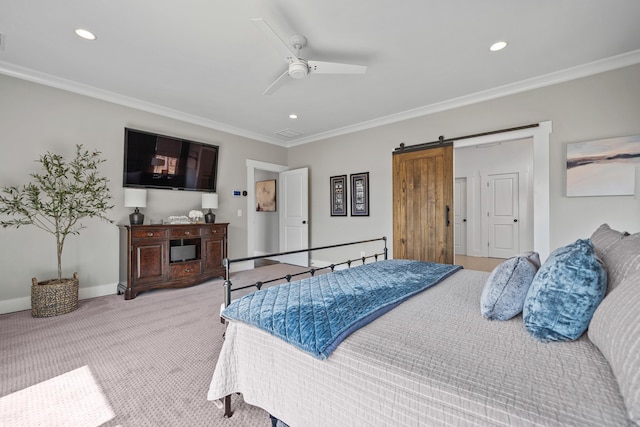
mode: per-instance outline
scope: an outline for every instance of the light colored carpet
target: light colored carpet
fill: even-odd
[[[134,300],[125,301],[122,296],[113,295],[80,301],[78,310],[68,314],[51,318],[32,318],[29,310],[0,316],[0,426],[57,425],[53,423],[42,424],[31,417],[34,411],[46,411],[44,419],[55,420],[78,410],[90,419],[77,425],[114,427],[119,426],[184,426],[267,427],[271,425],[267,412],[244,403],[239,395],[233,395],[234,416],[226,420],[214,403],[206,400],[207,391],[223,340],[224,327],[219,320],[219,308],[223,300],[222,279],[183,289],[159,290],[140,293]],[[237,285],[301,270],[285,263],[232,274],[232,282]]]

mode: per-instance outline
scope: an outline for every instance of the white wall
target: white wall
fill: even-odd
[[[232,198],[232,189],[247,190],[245,162],[247,158],[258,158],[275,163],[286,163],[286,149],[194,125],[6,76],[0,75],[0,142],[2,149],[0,160],[0,186],[21,185],[30,180],[29,174],[37,171],[36,159],[47,150],[73,157],[76,144],[84,144],[87,149],[99,149],[107,161],[102,166],[101,171],[110,181],[109,186],[115,207],[107,215],[118,223],[127,223],[130,209],[123,206],[122,169],[125,126],[213,144],[220,146],[218,181],[219,207],[216,211],[216,222],[229,222],[229,257],[246,256],[247,236],[246,213],[241,217],[236,216],[238,209],[246,210],[246,198]],[[0,283],[0,313],[29,308],[31,277],[43,280],[55,277],[57,269],[54,237],[34,227],[27,226],[19,229],[0,229],[0,268],[2,272]],[[63,273],[67,276],[78,270],[80,277],[80,299],[115,292],[118,279],[118,231],[117,226],[97,221],[87,221],[85,230],[78,236],[71,236],[66,243],[63,255]],[[171,215],[186,215],[190,209],[200,209],[201,193],[187,191],[149,190],[147,204],[143,210],[146,224],[152,218],[165,218]]]
[[[640,203],[630,196],[616,197],[566,198],[565,185],[566,143],[619,136],[640,134],[640,64],[616,70],[543,88],[341,136],[329,138],[323,141],[289,148],[288,155],[290,167],[308,166],[312,177],[311,184],[313,225],[311,235],[311,245],[316,246],[344,240],[346,231],[354,239],[386,235],[391,239],[393,231],[392,214],[392,176],[391,153],[402,141],[407,145],[436,140],[441,134],[447,138],[548,121],[553,122],[550,144],[550,207],[551,247],[554,248],[588,236],[603,222],[608,222],[612,227],[633,232],[640,229]],[[371,185],[371,216],[366,218],[331,217],[327,208],[330,176],[369,170]]]

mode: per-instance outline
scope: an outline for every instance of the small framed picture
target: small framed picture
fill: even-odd
[[[369,172],[364,172],[350,175],[351,183],[351,216],[369,216]]]
[[[330,177],[331,212],[331,216],[347,216],[347,175],[341,175],[339,176],[334,176]]]
[[[261,181],[256,182],[256,212],[272,212],[276,211],[276,179]]]

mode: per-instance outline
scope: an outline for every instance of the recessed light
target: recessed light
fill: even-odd
[[[289,117],[291,119],[296,119],[299,117],[295,114],[290,114]]]
[[[507,42],[503,41],[498,41],[490,46],[489,50],[492,51],[498,51],[503,49],[507,46]]]
[[[79,28],[75,30],[75,33],[80,37],[87,40],[95,40],[96,36],[91,32],[85,29]]]

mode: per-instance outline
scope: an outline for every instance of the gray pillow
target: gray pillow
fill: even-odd
[[[522,312],[524,301],[531,283],[540,265],[539,255],[535,252],[525,254],[508,259],[499,265],[493,270],[484,286],[481,298],[481,312],[484,317],[491,320],[508,320]]]
[[[640,424],[640,273],[628,277],[620,283],[618,287],[605,298],[596,310],[589,326],[588,337],[600,350],[609,363],[616,378],[627,409],[628,416],[635,424]]]
[[[608,274],[608,292],[613,291],[626,278],[640,273],[640,233],[635,233],[613,243],[608,248],[601,257],[603,261]]]
[[[629,234],[627,233],[611,229],[609,225],[605,223],[600,226],[592,235],[590,239],[592,241],[596,255],[602,259],[609,249],[617,242],[621,240]]]

